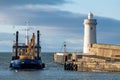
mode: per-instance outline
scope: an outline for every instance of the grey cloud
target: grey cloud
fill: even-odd
[[[32,4],[42,4],[55,5],[66,3],[66,1],[64,0],[0,0],[0,4],[1,8],[2,6],[6,7],[15,5],[19,5]]]
[[[83,21],[85,17],[85,15],[81,14],[80,15],[71,13],[70,12],[55,10],[57,11],[49,11],[51,12],[45,11],[41,11],[43,10],[37,11],[27,11],[23,10],[21,11],[15,11],[9,12],[10,17],[11,15],[11,20],[14,21],[10,24],[21,25],[23,25],[26,20],[29,20],[30,21],[30,25],[39,26],[39,25],[44,26],[50,26],[54,27],[52,26],[57,27],[55,26],[60,27],[68,27],[69,29],[73,28],[72,29],[76,27],[76,28],[84,26],[83,25]]]
[[[98,40],[98,43],[112,44],[120,44],[119,39],[120,41],[119,35],[120,37],[119,31],[120,33],[120,21],[118,20],[113,19],[104,17],[96,17],[97,19],[98,24],[97,27],[97,34],[98,38],[97,36]]]
[[[73,32],[83,34],[84,27],[83,22],[86,17],[87,19],[87,15],[83,14],[74,14],[70,12],[57,10],[53,11],[44,11],[40,10],[38,11],[34,11],[26,10],[28,11],[22,10],[17,10],[19,11],[15,11],[9,12],[9,16],[11,16],[11,21],[12,21],[14,22],[10,24],[17,25],[24,25],[26,20],[29,20],[30,21],[30,25],[37,26],[45,26],[52,27],[65,28],[61,31],[68,32]],[[102,35],[99,33],[104,32],[109,32],[107,33],[111,32],[113,33],[120,32],[120,21],[118,20],[116,20],[108,18],[96,16],[93,17],[96,18],[98,23],[97,26],[97,28],[98,36]],[[103,40],[100,40],[100,42],[103,41]],[[100,38],[102,39],[102,37]]]
[[[83,24],[84,19],[87,18],[87,15],[83,14],[74,14],[70,12],[57,10],[51,11],[40,10],[36,11],[26,10],[11,10],[8,14],[6,10],[6,14],[9,15],[9,20],[13,22],[10,23],[13,25],[24,25],[26,20],[28,20],[30,21],[30,25],[35,26],[40,29],[39,25],[40,26],[46,26],[50,28],[53,27],[57,28],[56,31],[57,32],[58,30],[58,33],[55,33],[55,36],[51,36],[50,37],[49,29],[46,29],[49,31],[45,31],[48,35],[49,33],[48,37],[47,35],[45,38],[43,34],[44,39],[42,44],[43,48],[44,51],[46,49],[45,45],[46,46],[50,45],[48,46],[52,48],[47,49],[52,51],[56,49],[57,50],[60,45],[61,48],[61,44],[64,40],[73,38],[83,40],[84,25]],[[115,44],[119,44],[120,38],[119,39],[120,34],[118,34],[120,31],[120,21],[108,18],[96,16],[93,17],[97,19],[98,26],[97,24],[97,33],[98,43]],[[81,47],[82,46],[81,44],[77,44],[77,46]],[[45,42],[44,40],[46,39],[51,41],[47,42],[47,41]],[[74,47],[73,44],[69,44],[69,45]],[[59,43],[59,45],[56,44]],[[57,39],[56,37],[57,35]],[[54,33],[54,30],[53,31]]]

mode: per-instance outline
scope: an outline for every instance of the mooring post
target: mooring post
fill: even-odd
[[[16,35],[16,52],[15,56],[17,59],[18,55],[18,36],[19,32],[17,30]]]
[[[38,29],[37,34],[37,58],[40,58],[39,55],[41,52],[40,39],[40,31]]]

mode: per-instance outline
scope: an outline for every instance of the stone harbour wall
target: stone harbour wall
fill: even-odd
[[[120,46],[116,45],[100,44],[91,44],[90,49],[90,53],[94,55],[102,56],[107,57],[117,58],[120,59]]]
[[[80,61],[82,62],[78,62],[77,65],[77,71],[87,71],[100,72],[120,72],[120,62],[113,63],[111,62],[100,62],[102,63],[98,62],[88,62]]]

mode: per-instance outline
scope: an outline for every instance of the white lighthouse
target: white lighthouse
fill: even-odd
[[[93,14],[90,12],[88,15],[88,19],[85,19],[84,22],[84,28],[85,26],[84,31],[84,48],[83,53],[89,53],[89,49],[91,44],[96,43],[96,27],[97,23],[96,19],[93,19]]]

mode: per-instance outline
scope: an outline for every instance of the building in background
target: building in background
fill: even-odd
[[[88,19],[85,19],[84,22],[84,46],[83,50],[84,48],[83,53],[90,53],[90,49],[89,49],[91,44],[98,42],[96,40],[96,30],[97,20],[93,18],[93,14],[90,12],[88,15]]]

